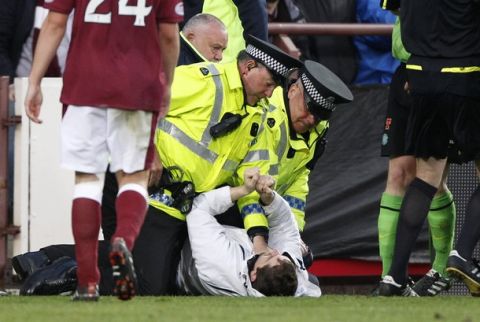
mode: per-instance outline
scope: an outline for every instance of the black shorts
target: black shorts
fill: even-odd
[[[396,70],[392,77],[389,91],[387,111],[382,139],[381,152],[381,156],[396,157],[406,155],[405,146],[405,136],[408,118],[410,113],[411,105],[412,101],[410,96],[404,88],[407,79],[407,75],[404,62]]]
[[[448,157],[450,162],[460,163],[479,159],[480,155],[480,99],[478,98],[461,96],[444,92],[428,94],[424,93],[411,93],[412,101],[412,111],[409,118],[406,134],[406,141],[407,153],[415,155],[418,158],[426,158],[433,157],[439,159]],[[457,147],[455,158],[452,151],[452,143]]]

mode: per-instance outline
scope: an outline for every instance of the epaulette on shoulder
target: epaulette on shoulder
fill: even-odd
[[[203,74],[201,75],[207,76],[210,72],[210,70],[206,67],[199,67],[199,71]]]
[[[209,64],[201,64],[198,66],[197,66],[199,71],[203,76],[208,77],[209,77],[222,74],[223,72],[223,70],[216,64],[211,63]]]

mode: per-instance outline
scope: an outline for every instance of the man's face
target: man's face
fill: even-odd
[[[301,134],[306,132],[310,130],[316,126],[318,122],[312,114],[308,110],[305,100],[303,87],[297,82],[291,86],[288,92],[289,104],[291,121],[295,132]]]
[[[226,49],[228,41],[228,36],[226,30],[221,28],[217,23],[213,22],[211,23],[197,26],[194,32],[191,32],[186,35],[187,38],[190,42],[208,61],[213,62],[220,62],[223,57],[223,51]]]
[[[274,89],[277,86],[274,80],[270,71],[264,66],[260,64],[256,63],[252,60],[253,61],[248,62],[242,73],[242,81],[245,91],[246,95],[247,103],[252,106],[256,105],[259,100],[266,97],[271,97]]]

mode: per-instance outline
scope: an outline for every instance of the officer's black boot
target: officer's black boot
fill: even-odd
[[[50,260],[46,255],[44,251],[40,250],[41,251],[29,252],[16,256],[12,258],[12,265],[20,280],[22,281],[26,279],[30,275],[34,272],[50,264]]]
[[[69,257],[62,257],[57,259],[47,266],[36,271],[27,278],[20,289],[20,295],[57,295],[69,293],[73,293],[77,286],[77,279],[76,274],[77,264],[75,260]]]

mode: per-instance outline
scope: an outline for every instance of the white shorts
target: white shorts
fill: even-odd
[[[62,121],[61,129],[62,141],[61,163],[63,167],[85,173],[101,173],[105,172],[109,163],[111,172],[122,170],[126,173],[132,173],[138,171],[149,169],[152,161],[154,149],[153,137],[158,117],[158,113],[137,110],[137,111],[122,110],[113,108],[100,108],[84,106],[77,106],[69,105]]]

